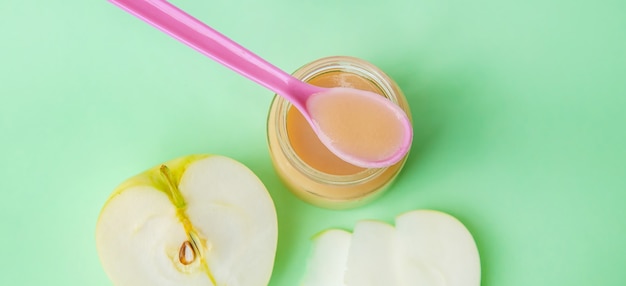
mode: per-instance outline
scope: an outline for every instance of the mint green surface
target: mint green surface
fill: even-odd
[[[359,219],[378,219],[392,223],[396,215],[409,210],[426,208],[448,212],[463,221],[476,238],[482,260],[484,286],[570,285],[626,285],[626,2],[620,0],[574,1],[421,0],[413,1],[258,1],[178,0],[174,3],[289,72],[321,56],[352,55],[374,63],[396,79],[409,98],[415,122],[415,140],[408,163],[390,192],[370,205],[350,211],[329,211],[310,206],[290,195],[273,170],[266,145],[265,121],[273,94],[195,52],[105,1],[4,1],[0,3],[0,178],[2,231],[0,242],[0,285],[111,285],[97,258],[94,237],[96,219],[105,200],[118,183],[158,163],[191,153],[213,153],[231,157],[250,167],[268,187],[276,204],[280,231],[277,258],[270,285],[296,285],[302,274],[313,234],[330,227],[350,229]]]

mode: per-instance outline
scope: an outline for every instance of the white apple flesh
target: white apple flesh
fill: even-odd
[[[386,285],[403,286],[417,285],[440,286],[480,286],[481,269],[478,250],[472,236],[462,223],[455,218],[442,212],[427,210],[418,210],[405,213],[396,218],[396,227],[378,221],[361,221],[356,224],[353,234],[329,235],[316,238],[304,281],[323,281],[325,275],[332,277],[332,284],[310,283],[305,286],[339,285],[346,286]],[[323,231],[323,234],[334,234],[336,230]],[[349,248],[346,260],[344,250],[347,245]],[[346,261],[345,265],[338,265],[339,261]],[[324,267],[324,260],[328,261],[328,267]]]
[[[352,234],[346,231],[337,229],[330,229],[315,236],[313,240],[312,255],[307,264],[306,274],[302,281],[301,286],[341,286],[345,285],[344,278],[345,267],[347,263],[348,255]]]
[[[103,208],[96,226],[96,245],[103,267],[114,284],[120,286],[169,285],[267,285],[273,268],[277,239],[277,222],[275,210],[272,200],[261,181],[246,167],[231,159],[219,156],[197,155],[174,160],[147,171],[123,183],[111,196]]]
[[[402,214],[396,218],[396,231],[398,239],[398,250],[403,254],[400,263],[404,285],[460,286],[479,286],[481,274],[479,254],[476,245],[472,236],[462,223],[452,216],[442,212],[427,210],[420,210]]]
[[[385,285],[399,285],[399,278],[396,272],[397,268],[396,232],[393,226],[382,222],[365,220],[357,222],[352,237],[346,266],[345,281],[346,285],[374,286]]]

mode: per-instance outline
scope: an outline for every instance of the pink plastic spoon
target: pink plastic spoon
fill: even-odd
[[[274,66],[190,15],[166,1],[160,0],[109,0],[109,1],[212,59],[286,98],[299,110],[308,121],[324,145],[338,157],[354,165],[369,168],[375,168],[389,166],[401,160],[410,148],[413,133],[409,119],[402,109],[390,101],[375,93],[349,88],[322,88],[305,83]]]

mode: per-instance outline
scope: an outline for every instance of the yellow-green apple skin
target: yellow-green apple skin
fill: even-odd
[[[113,283],[118,286],[203,285],[254,286],[267,285],[273,269],[277,240],[277,220],[274,204],[268,192],[257,176],[241,163],[227,157],[212,155],[191,155],[164,163],[127,180],[116,189],[102,208],[96,227],[96,246],[103,268]]]

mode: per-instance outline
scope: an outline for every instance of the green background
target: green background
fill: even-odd
[[[105,1],[0,1],[0,176],[2,232],[0,238],[0,285],[111,285],[99,263],[95,247],[94,230],[99,211],[112,190],[125,179],[163,161],[193,153],[213,153],[231,157],[250,167],[268,187],[276,205],[280,228],[278,252],[271,285],[296,285],[302,274],[312,235],[331,226],[350,229],[358,219],[378,219],[392,223],[397,213],[424,208],[448,212],[463,221],[475,237],[481,255],[483,285],[626,285],[626,3],[622,0],[579,1],[419,0],[366,1],[348,0],[297,1],[259,1],[175,0],[178,6],[289,72],[319,57],[338,55],[356,56],[374,63],[395,79],[408,96],[415,122],[415,139],[407,165],[389,193],[368,206],[348,211],[322,210],[303,203],[291,195],[275,174],[267,151],[265,122],[273,94],[210,60]]]

